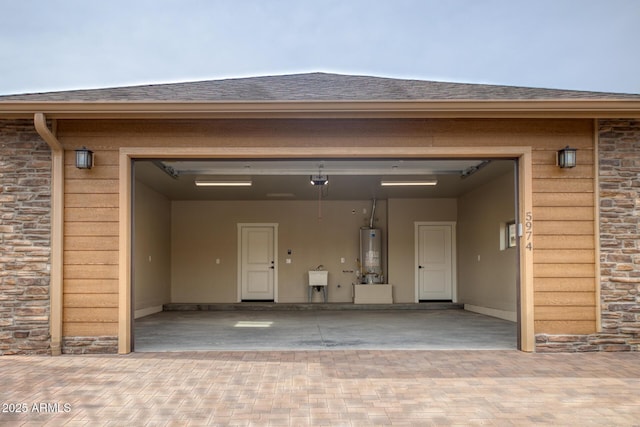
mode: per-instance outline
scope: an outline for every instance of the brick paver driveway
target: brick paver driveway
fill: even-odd
[[[513,351],[335,351],[146,353],[121,356],[0,356],[0,370],[2,379],[0,425],[111,425],[115,426],[158,425],[328,425],[332,426],[411,425],[640,425],[640,353],[560,354],[529,354]]]

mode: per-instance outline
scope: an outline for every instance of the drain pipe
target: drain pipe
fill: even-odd
[[[61,354],[62,329],[63,285],[63,225],[64,203],[64,148],[55,135],[55,122],[53,123],[54,129],[53,133],[47,126],[45,113],[35,113],[34,118],[34,128],[40,136],[51,148],[52,164],[51,224],[51,260],[50,283],[50,324],[51,356],[57,356]]]

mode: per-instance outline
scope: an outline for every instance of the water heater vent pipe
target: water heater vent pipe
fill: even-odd
[[[369,228],[372,229],[374,228],[374,220],[376,205],[376,199],[374,198],[372,202],[371,214],[369,224]]]

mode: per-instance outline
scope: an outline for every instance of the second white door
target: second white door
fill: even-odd
[[[275,296],[274,287],[276,274],[275,253],[275,225],[261,225],[239,224],[240,248],[239,252],[240,296],[240,300],[252,300],[273,301]]]
[[[454,276],[453,239],[454,228],[453,224],[434,225],[416,224],[416,247],[417,253],[416,258],[417,292],[419,301],[431,300],[449,301],[453,300],[453,280]]]

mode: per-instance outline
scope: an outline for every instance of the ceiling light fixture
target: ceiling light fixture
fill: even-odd
[[[211,180],[196,180],[194,185],[201,187],[247,187],[252,185],[252,180],[215,180],[217,181]]]
[[[329,181],[327,175],[317,174],[319,175],[312,175],[310,178],[310,183],[315,186],[322,186],[327,185]]]
[[[382,180],[380,184],[382,186],[433,186],[437,185],[438,181],[437,179],[430,179],[426,180]]]

